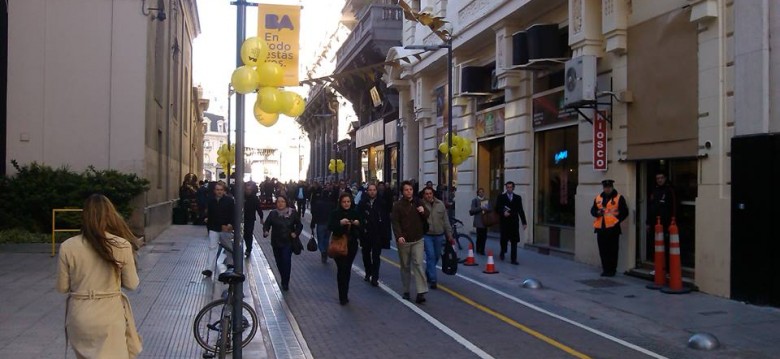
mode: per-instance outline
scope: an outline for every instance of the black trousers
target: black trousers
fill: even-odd
[[[519,242],[519,238],[515,238],[513,237],[507,236],[502,233],[500,240],[501,254],[505,254],[507,251],[507,247],[508,243],[511,243],[511,261],[516,263],[517,259],[517,243]]]
[[[481,254],[484,255],[485,253],[485,247],[487,239],[487,228],[476,228],[477,237],[476,242],[476,249],[477,254]]]
[[[304,214],[305,212],[306,206],[306,202],[305,198],[304,200],[297,199],[296,201],[297,209],[302,219]]]
[[[369,240],[363,239],[361,244],[363,264],[367,275],[374,281],[378,280],[379,269],[381,260],[380,259],[382,248],[378,240]]]
[[[245,221],[244,224],[244,228],[243,237],[245,244],[245,250],[247,251],[251,251],[252,247],[254,227],[255,225],[255,221]]]
[[[351,276],[351,268],[357,253],[358,244],[356,239],[349,239],[348,246],[348,252],[347,256],[339,257],[335,257],[334,260],[337,266],[337,282],[340,302],[348,300],[349,283]]]
[[[599,251],[603,272],[607,274],[615,274],[618,260],[619,238],[620,234],[619,227],[612,227],[612,228],[596,231]]]

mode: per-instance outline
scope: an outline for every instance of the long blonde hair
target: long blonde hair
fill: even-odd
[[[107,238],[106,232],[125,239],[130,242],[134,251],[138,249],[138,243],[137,239],[130,229],[125,221],[117,211],[111,201],[103,195],[97,194],[92,194],[85,200],[82,215],[82,235],[101,258],[110,263],[119,271],[121,264],[113,255],[113,248],[118,246],[116,242]]]

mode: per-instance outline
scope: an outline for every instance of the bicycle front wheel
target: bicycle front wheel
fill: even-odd
[[[473,248],[473,242],[470,236],[466,234],[459,233],[455,238],[456,245],[455,246],[456,253],[460,262],[463,262],[467,258],[469,246]]]
[[[228,337],[231,338],[230,326],[223,326],[222,322],[223,316],[223,309],[227,303],[225,299],[218,299],[206,305],[196,316],[193,326],[193,332],[197,343],[204,349],[208,351],[217,352],[219,344],[222,341],[221,336],[224,328]],[[253,338],[256,334],[258,327],[258,321],[257,314],[248,303],[242,301],[242,347],[246,346]],[[232,344],[231,340],[226,340],[227,353],[232,352]],[[233,313],[226,313],[226,316],[231,317]]]

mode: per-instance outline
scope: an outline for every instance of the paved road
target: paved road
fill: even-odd
[[[318,253],[307,252],[294,257],[290,291],[283,294],[314,358],[336,358],[349,357],[372,358],[418,357],[423,358],[774,358],[780,357],[780,344],[774,340],[771,328],[780,328],[780,313],[776,309],[755,307],[698,293],[681,296],[668,295],[645,289],[647,282],[627,276],[606,279],[599,277],[599,269],[562,259],[521,250],[519,267],[496,261],[499,274],[490,275],[482,273],[487,258],[478,255],[479,267],[460,266],[458,276],[447,276],[439,272],[439,289],[429,291],[426,304],[418,305],[400,299],[400,277],[396,266],[397,252],[385,249],[380,273],[381,287],[373,287],[362,280],[362,260],[359,252],[355,261],[350,292],[350,303],[343,307],[338,304],[334,262],[322,264]],[[724,344],[722,349],[711,352],[696,351],[686,347],[687,339],[696,332],[714,332]],[[523,289],[520,284],[526,278],[538,278],[546,288],[539,290]],[[265,253],[270,253],[270,247],[257,230],[256,236]],[[491,240],[487,246],[497,250],[497,243]],[[304,235],[307,240],[310,235],[307,224]],[[268,259],[276,274],[272,256]]]
[[[556,257],[521,250],[519,267],[496,261],[499,274],[484,275],[485,256],[478,256],[479,267],[460,267],[457,277],[439,274],[440,289],[429,292],[426,304],[418,305],[399,299],[400,283],[395,250],[385,250],[380,277],[382,285],[374,288],[362,280],[362,259],[356,258],[348,306],[339,306],[333,261],[323,265],[317,253],[306,252],[294,258],[290,292],[280,292],[275,279],[276,272],[268,241],[258,234],[259,250],[245,262],[248,278],[245,288],[246,298],[260,313],[261,332],[244,352],[244,358],[392,358],[403,357],[436,358],[648,358],[780,358],[780,341],[776,340],[780,321],[779,309],[753,306],[699,293],[668,295],[645,289],[645,281],[621,275],[606,280],[598,277],[599,269]],[[203,226],[173,226],[140,250],[139,262],[141,285],[130,297],[146,347],[140,358],[199,358],[203,352],[192,339],[191,324],[197,310],[222,292],[224,286],[199,274],[205,266],[207,242]],[[54,291],[55,259],[49,257],[46,246],[0,246],[0,358],[62,358],[65,350],[63,330],[64,296]],[[686,348],[687,339],[696,332],[711,332],[719,338],[723,348],[712,352],[701,352]],[[521,284],[525,278],[536,278],[545,285],[541,290],[522,289]],[[496,250],[497,242],[490,240],[488,246]]]

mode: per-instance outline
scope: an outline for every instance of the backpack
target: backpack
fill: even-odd
[[[458,261],[458,257],[452,246],[452,244],[448,241],[446,241],[444,247],[442,255],[442,270],[444,274],[450,275],[454,275],[457,273]]]

